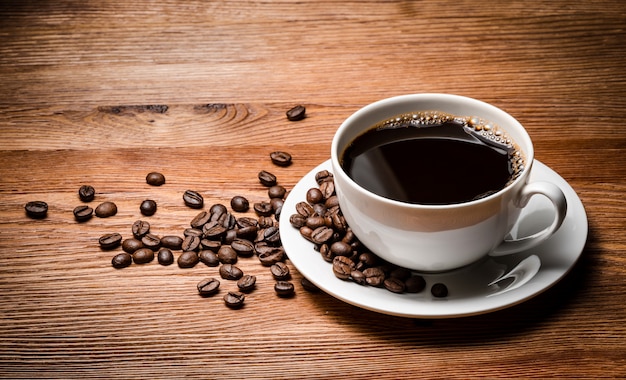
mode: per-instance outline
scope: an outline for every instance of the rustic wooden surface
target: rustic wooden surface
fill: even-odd
[[[620,377],[626,375],[626,204],[624,199],[626,134],[626,12],[622,1],[489,1],[252,1],[0,1],[0,378],[351,378]],[[201,191],[208,203],[225,202],[238,193],[254,201],[265,200],[265,191],[256,178],[259,169],[273,171],[287,188],[329,155],[331,137],[342,120],[363,105],[388,96],[421,92],[444,92],[476,97],[505,109],[525,124],[536,144],[536,157],[562,175],[578,193],[588,212],[590,235],[580,261],[566,278],[544,294],[518,306],[490,314],[457,319],[426,321],[382,315],[353,307],[323,293],[308,293],[299,286],[300,275],[294,270],[295,298],[276,298],[270,273],[253,259],[242,259],[239,266],[260,279],[243,310],[227,310],[220,297],[201,299],[195,290],[198,280],[218,272],[201,264],[188,270],[151,264],[116,270],[109,265],[113,253],[100,250],[96,241],[101,234],[118,231],[128,238],[132,221],[141,218],[138,203],[149,197],[158,201],[159,211],[148,219],[157,234],[180,234],[197,212],[183,206],[181,195],[186,188]],[[70,211],[80,203],[76,193],[81,184],[92,184],[98,192],[92,206],[108,199],[117,203],[120,211],[115,217],[76,224]],[[24,214],[23,204],[38,198],[51,206],[46,220],[30,220]],[[292,152],[295,164],[287,168],[273,167],[267,155],[278,148]],[[307,119],[288,123],[283,113],[297,103],[307,106]],[[156,169],[167,176],[166,186],[156,188],[145,185],[145,174]]]

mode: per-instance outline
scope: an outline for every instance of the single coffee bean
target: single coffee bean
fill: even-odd
[[[212,205],[209,210],[211,216],[210,220],[212,221],[216,221],[221,219],[222,218],[224,214],[228,213],[227,207],[222,204],[218,203]]]
[[[219,279],[211,278],[206,278],[197,283],[197,288],[201,296],[206,297],[214,294],[219,291],[220,283]]]
[[[190,223],[191,227],[194,228],[200,229],[210,220],[211,216],[210,212],[209,212],[203,210],[198,214],[194,217]]]
[[[122,250],[130,254],[134,253],[137,250],[144,247],[142,242],[138,239],[134,238],[127,238],[129,239],[124,239],[122,242]]]
[[[146,183],[153,186],[160,186],[164,184],[166,180],[164,175],[162,173],[156,172],[151,172],[147,174],[146,179]]]
[[[237,212],[244,212],[248,211],[249,207],[249,202],[245,197],[241,196],[235,196],[231,199],[230,204],[232,209]]]
[[[223,299],[224,299],[225,304],[230,308],[237,309],[242,307],[245,301],[245,295],[239,292],[235,292],[231,291],[226,294]]]
[[[96,216],[101,218],[105,218],[113,216],[117,213],[117,207],[115,203],[109,201],[105,201],[97,206],[95,210],[95,214]]]
[[[166,266],[171,265],[174,261],[174,256],[172,252],[169,248],[161,248],[158,252],[157,257],[158,263],[164,266]]]
[[[332,173],[327,170],[324,170],[320,171],[315,174],[315,178],[318,185],[322,184],[324,182],[329,181],[333,181],[334,177]]]
[[[182,268],[191,268],[195,266],[199,261],[199,259],[198,254],[194,251],[185,251],[181,253],[181,254],[178,258],[177,262],[179,267]]]
[[[120,244],[122,240],[122,236],[118,233],[107,233],[109,234],[102,235],[99,239],[99,243],[102,249],[108,250],[111,249],[115,248],[120,245]]]
[[[305,118],[306,114],[306,109],[305,107],[301,105],[297,105],[286,112],[287,119],[291,121],[299,121]]]
[[[225,245],[230,245],[237,237],[237,231],[233,229],[228,229],[230,230],[227,230],[223,237],[222,242]]]
[[[219,269],[220,276],[225,279],[230,280],[236,280],[240,279],[243,275],[243,271],[239,268],[231,264],[223,264]]]
[[[298,229],[306,225],[307,219],[307,218],[299,214],[292,214],[290,217],[289,221],[290,223],[293,227]]]
[[[90,207],[86,205],[82,205],[75,207],[73,210],[73,214],[75,218],[76,221],[80,222],[84,222],[92,218],[94,210]]]
[[[78,193],[79,199],[84,202],[88,202],[92,201],[95,197],[95,188],[89,185],[84,185],[79,188]]]
[[[33,201],[26,203],[25,208],[26,213],[28,217],[35,219],[41,219],[46,217],[48,210],[48,204],[43,201]]]
[[[313,207],[309,204],[307,202],[301,201],[296,204],[296,209],[297,213],[307,218],[315,213]]]
[[[157,203],[153,200],[147,199],[149,200],[144,200],[140,205],[140,211],[143,215],[148,216],[154,215],[157,210]]]
[[[271,153],[270,154],[270,158],[273,163],[278,166],[285,167],[291,165],[292,161],[292,157],[289,153],[282,151],[276,151]]]
[[[201,250],[198,254],[199,260],[206,265],[210,267],[215,267],[219,265],[220,263],[219,259],[217,255],[214,251],[210,250]]]
[[[319,188],[312,188],[307,191],[306,195],[306,199],[309,204],[314,205],[314,204],[323,202],[324,200],[323,194]]]
[[[302,276],[301,283],[302,287],[307,291],[312,292],[318,292],[319,290],[319,288],[309,280],[307,278],[303,277]]]
[[[144,221],[140,220],[136,220],[133,224],[131,229],[132,233],[135,238],[140,239],[147,234],[150,230],[150,226],[149,222]]]
[[[279,228],[275,226],[272,226],[267,228],[263,230],[263,241],[267,242],[270,245],[280,245],[281,242],[280,237]]]
[[[382,286],[385,279],[385,274],[380,267],[371,267],[363,270],[363,274],[366,276],[366,280],[367,284],[373,286],[378,287]]]
[[[205,224],[202,229],[203,233],[203,237],[210,240],[220,240],[224,235],[228,229],[228,228],[223,225],[219,220],[214,220],[216,221],[211,221]]]
[[[149,233],[141,237],[141,241],[144,247],[148,248],[154,251],[156,251],[160,246],[161,245],[160,238],[156,235]]]
[[[275,186],[277,183],[277,179],[275,175],[271,173],[264,170],[262,170],[262,171],[258,173],[258,178],[261,184],[267,187]]]
[[[337,278],[344,280],[349,280],[351,273],[355,268],[355,263],[347,257],[343,256],[338,256],[333,259],[332,268],[333,272]]]
[[[183,236],[185,237],[192,236],[196,236],[201,238],[203,235],[203,233],[201,229],[197,228],[186,228],[183,232]]]
[[[184,202],[188,207],[196,209],[202,208],[204,204],[204,200],[201,194],[195,191],[191,190],[188,190],[184,192],[183,197]]]
[[[275,198],[284,199],[287,192],[285,187],[284,187],[280,185],[274,185],[276,186],[271,186],[268,190],[268,196],[270,199]]]
[[[160,241],[162,247],[174,250],[180,250],[182,246],[183,240],[184,239],[179,236],[173,235],[166,235],[162,237],[161,237]]]
[[[333,237],[334,233],[332,229],[325,226],[321,226],[323,227],[319,227],[312,231],[311,236],[311,240],[316,244],[321,244],[327,242]]]
[[[326,207],[326,208],[330,209],[334,207],[338,207],[339,205],[338,197],[335,195],[334,195],[329,198],[328,197],[324,203],[324,204]]]
[[[324,181],[326,182],[322,182],[319,186],[319,189],[322,195],[323,200],[324,199],[328,199],[334,195],[335,195],[335,186],[333,181]]]
[[[405,290],[405,285],[404,281],[398,278],[392,277],[391,277],[384,280],[383,284],[386,289],[394,293],[403,293]]]
[[[270,205],[274,213],[275,213],[279,212],[284,204],[284,200],[280,198],[271,198],[269,202]]]
[[[276,280],[286,280],[290,278],[290,271],[288,266],[283,262],[277,262],[270,267],[270,271],[273,276]]]
[[[270,217],[263,216],[259,216],[258,219],[258,227],[261,228],[266,228],[271,227],[275,225],[274,220]]]
[[[439,298],[443,298],[448,296],[448,289],[446,285],[442,283],[435,283],[431,288],[431,294],[435,297]]]
[[[140,248],[132,254],[133,260],[135,264],[143,264],[151,262],[154,258],[154,252],[152,249],[146,248]]]
[[[367,284],[365,275],[364,275],[362,271],[355,269],[350,274],[350,278],[356,283],[360,285],[365,285]]]
[[[240,238],[236,238],[230,244],[231,248],[235,251],[238,256],[247,257],[252,256],[255,252],[254,244],[250,241],[245,239]]]
[[[256,276],[250,275],[243,275],[237,282],[237,286],[241,292],[248,292],[252,291],[255,287],[256,283]]]
[[[271,204],[269,202],[264,201],[260,202],[254,203],[253,208],[257,215],[262,216],[268,216],[272,215],[274,211]]]
[[[238,238],[245,239],[254,239],[256,236],[259,229],[258,226],[248,226],[246,227],[241,227],[237,229],[236,230],[236,235]]]
[[[293,296],[295,292],[295,289],[294,284],[288,281],[277,281],[274,286],[274,289],[277,295],[281,297],[289,297]]]
[[[406,292],[411,293],[418,293],[422,291],[425,287],[426,283],[423,277],[418,275],[413,275],[405,281]]]
[[[210,250],[214,252],[217,252],[221,246],[221,242],[219,241],[212,240],[206,239],[201,239],[200,244],[200,248],[204,250]]]
[[[221,263],[226,264],[234,264],[236,263],[238,258],[236,251],[230,246],[226,245],[221,247],[220,247],[217,253],[218,258]]]
[[[200,245],[201,239],[200,237],[192,235],[188,236],[186,236],[183,240],[181,244],[181,249],[184,251],[194,251],[198,250]]]
[[[347,256],[347,257],[351,256],[353,252],[352,247],[351,245],[345,242],[341,241],[338,241],[331,244],[330,247],[331,252],[336,256]]]
[[[124,252],[116,255],[112,258],[112,266],[119,269],[121,268],[128,267],[132,262],[132,256],[128,253]]]

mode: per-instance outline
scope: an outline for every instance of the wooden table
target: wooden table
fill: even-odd
[[[126,2],[65,0],[32,2],[0,1],[0,378],[339,378],[620,377],[626,375],[626,204],[624,200],[626,136],[626,12],[622,1],[573,2],[569,1],[518,2],[370,1],[196,1]],[[190,270],[153,263],[116,270],[110,265],[113,252],[100,250],[97,238],[112,231],[130,237],[130,226],[136,219],[148,219],[155,234],[181,234],[198,211],[184,206],[180,195],[189,188],[203,193],[206,204],[227,203],[233,195],[245,195],[252,203],[267,199],[266,191],[256,177],[260,170],[272,171],[288,190],[316,165],[328,159],[331,139],[340,122],[363,105],[389,96],[422,92],[454,93],[484,100],[508,111],[524,124],[535,143],[536,157],[564,177],[580,196],[589,218],[589,237],[579,262],[562,281],[536,298],[502,311],[464,318],[425,320],[382,315],[350,305],[323,293],[309,293],[300,286],[301,274],[290,264],[297,294],[288,300],[275,296],[271,274],[253,258],[240,260],[241,269],[258,277],[258,288],[248,295],[243,310],[226,309],[220,297],[233,285],[224,281],[221,295],[202,299],[195,289],[200,278],[217,275],[217,269],[200,264]],[[71,210],[81,204],[76,191],[85,183],[98,191],[92,205],[114,200],[120,211],[113,217],[76,223]],[[36,221],[25,217],[24,203],[41,199],[49,204],[48,218]],[[293,154],[294,164],[284,169],[271,164],[268,153],[283,149]],[[289,123],[284,112],[296,104],[306,105],[308,118]],[[154,170],[164,173],[168,182],[159,188],[146,185],[145,174]],[[159,208],[154,216],[144,217],[138,212],[141,200],[155,198]]]

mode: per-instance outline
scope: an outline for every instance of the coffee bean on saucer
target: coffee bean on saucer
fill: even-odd
[[[143,201],[140,206],[140,211],[143,215],[148,216],[150,216],[154,214],[157,210],[157,203],[153,200],[149,199]]]
[[[289,153],[282,151],[276,151],[271,153],[270,152],[270,156],[271,160],[275,165],[285,167],[291,165],[292,161],[292,157]]]
[[[80,205],[73,209],[73,214],[75,218],[76,221],[80,222],[84,222],[92,218],[94,210],[90,207],[86,205]]]
[[[289,121],[298,121],[304,119],[306,113],[306,109],[305,107],[301,105],[297,105],[286,112],[286,115]]]
[[[405,280],[406,293],[418,293],[422,291],[425,287],[426,283],[423,277],[418,275],[414,275]]]
[[[104,218],[110,217],[116,215],[117,211],[117,207],[115,203],[109,201],[105,201],[97,206],[95,210],[95,214],[97,217]]]
[[[47,203],[43,201],[30,201],[25,206],[25,210],[28,217],[35,219],[41,219],[46,217],[48,209]]]
[[[383,284],[386,289],[394,293],[403,293],[405,290],[405,285],[404,281],[398,278],[392,277],[391,277],[384,280]]]
[[[431,288],[431,294],[435,297],[439,298],[443,298],[447,296],[448,294],[448,289],[446,285],[441,283],[435,283]]]
[[[162,174],[158,172],[150,172],[146,177],[146,183],[153,186],[160,186],[164,184],[165,182],[165,176]]]
[[[88,185],[84,185],[79,188],[78,193],[80,200],[84,202],[89,202],[93,200],[95,196],[95,190],[93,186]]]

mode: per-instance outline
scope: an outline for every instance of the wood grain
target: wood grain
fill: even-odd
[[[0,315],[0,378],[357,378],[402,379],[429,378],[618,378],[626,375],[626,284],[626,205],[625,201],[626,91],[626,14],[622,2],[496,1],[484,7],[472,1],[230,1],[210,2],[14,1],[0,0]],[[579,264],[561,282],[537,297],[511,308],[484,315],[457,319],[417,320],[384,315],[356,308],[323,293],[309,293],[300,287],[301,274],[290,264],[297,293],[291,300],[276,297],[270,272],[254,258],[240,259],[241,269],[259,278],[242,311],[226,309],[220,297],[200,298],[195,284],[204,277],[217,275],[217,269],[199,265],[189,270],[153,263],[116,270],[109,263],[114,252],[99,249],[97,237],[116,230],[128,238],[132,221],[146,217],[157,234],[181,234],[198,211],[183,206],[182,193],[189,188],[202,192],[208,206],[242,194],[255,203],[268,197],[256,176],[260,170],[271,170],[289,190],[305,174],[328,157],[333,133],[345,118],[365,104],[385,97],[414,92],[447,92],[475,97],[501,107],[520,120],[533,138],[537,157],[564,177],[581,197],[589,219],[589,237]],[[92,184],[98,192],[92,206],[108,199],[117,203],[120,212],[112,218],[75,223],[71,210],[81,203],[76,192],[82,184]],[[37,198],[51,205],[47,219],[34,221],[25,216],[23,204]],[[271,165],[269,153],[278,149],[291,152],[295,163],[285,169]],[[307,119],[289,123],[284,112],[298,103],[307,106]],[[168,182],[162,187],[148,187],[144,176],[153,169],[165,173]],[[159,209],[153,217],[140,216],[139,203],[147,197],[157,200]],[[222,293],[235,285],[224,281]]]

